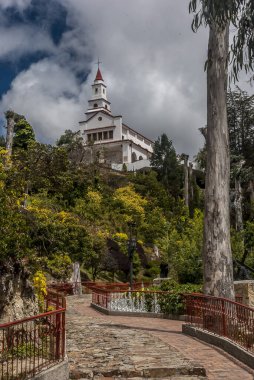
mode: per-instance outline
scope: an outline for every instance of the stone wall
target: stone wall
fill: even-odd
[[[235,292],[236,296],[241,296],[242,298],[242,303],[251,307],[254,307],[254,281],[252,280],[243,280],[239,281],[235,281],[234,284]]]
[[[9,262],[1,265],[0,270],[0,323],[2,323],[24,318],[29,316],[34,315],[39,313],[37,301],[35,297],[32,285],[29,280],[29,273],[21,264],[17,262],[13,263]]]

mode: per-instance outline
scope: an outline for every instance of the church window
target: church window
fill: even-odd
[[[102,119],[101,115],[99,118],[98,116],[98,120],[101,121]]]
[[[135,152],[133,152],[131,156],[132,158],[132,163],[136,161],[137,161],[137,156]]]
[[[97,141],[97,133],[93,133],[93,141]]]
[[[103,89],[103,94],[105,94],[105,89]]]
[[[98,140],[102,140],[102,132],[99,132],[98,135]]]
[[[95,93],[98,93],[98,88],[95,88]]]
[[[139,156],[139,160],[143,160],[143,157],[141,156]]]
[[[111,131],[113,130],[109,131],[109,139],[113,139],[113,131]]]
[[[122,140],[124,140],[124,136],[122,134]]]
[[[98,106],[98,104],[96,102],[94,105],[94,108],[97,108]]]
[[[106,139],[108,139],[108,133],[109,132],[105,131],[103,133],[103,137],[104,141]]]
[[[106,110],[108,108],[106,104],[105,107]]]

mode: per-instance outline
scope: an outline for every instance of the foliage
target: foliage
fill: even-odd
[[[46,279],[45,274],[41,271],[37,271],[34,275],[33,280],[33,284],[38,301],[40,311],[43,312],[44,310],[44,301],[45,297],[47,294]]]
[[[182,186],[182,172],[181,167],[171,140],[169,140],[166,134],[162,134],[155,142],[154,146],[154,150],[151,157],[151,166],[157,170],[158,174],[158,178],[163,184],[167,192],[173,196],[176,197],[180,195],[180,190]]]
[[[108,278],[116,275],[121,279],[126,280],[129,269],[128,246],[129,222],[135,222],[137,227],[137,239],[142,245],[138,244],[133,260],[134,276],[140,279],[146,266],[146,273],[150,278],[158,275],[161,260],[168,256],[168,248],[164,245],[171,228],[176,228],[179,233],[188,225],[188,217],[181,202],[171,195],[159,179],[159,172],[153,171],[146,174],[138,173],[112,173],[95,163],[91,164],[84,163],[85,157],[79,133],[66,132],[59,140],[56,147],[35,142],[32,130],[23,116],[11,113],[14,118],[17,138],[10,167],[5,168],[6,152],[3,148],[0,152],[0,263],[13,259],[25,264],[31,272],[31,277],[39,271],[64,281],[69,278],[71,263],[78,260],[87,276],[95,279],[103,272],[109,272]],[[153,258],[153,244],[160,248],[160,257]],[[146,257],[144,251],[149,252]],[[74,158],[73,148],[76,153]],[[152,262],[147,264],[147,260]]]
[[[228,126],[229,130],[230,140],[230,148],[231,154],[236,156],[241,155],[246,161],[253,157],[254,131],[254,95],[249,96],[247,92],[242,90],[238,87],[236,87],[236,90],[228,92],[227,97]]]
[[[66,253],[55,253],[52,257],[48,258],[46,262],[46,265],[47,269],[53,277],[54,278],[61,281],[65,282],[69,280],[71,276],[72,270],[72,262],[68,254]]]
[[[15,124],[14,129],[13,148],[18,148],[27,149],[29,145],[30,144],[35,141],[35,135],[33,129],[29,123],[24,119],[21,119]]]
[[[201,211],[195,209],[193,220],[185,216],[181,216],[179,220],[172,224],[172,230],[171,228],[168,234],[167,245],[168,260],[169,264],[176,276],[181,283],[189,282],[196,283],[200,283],[202,278],[202,259],[201,255],[203,238],[203,215]]]
[[[128,235],[125,233],[118,232],[114,234],[113,234],[112,238],[117,242],[120,249],[123,253],[127,255],[128,251]]]
[[[4,136],[1,135],[0,138],[0,147],[5,147],[6,144]]]
[[[189,4],[189,11],[195,13],[192,24],[192,28],[195,32],[202,24],[207,25],[214,23],[223,27],[228,23],[232,23],[235,29],[235,33],[232,41],[231,48],[232,74],[234,79],[237,80],[239,71],[243,69],[247,72],[251,71],[253,69],[254,49],[254,5],[252,0],[228,0],[224,1],[218,0],[191,0]]]
[[[164,281],[160,287],[162,291],[170,291],[167,294],[163,293],[159,295],[158,300],[160,307],[162,313],[167,314],[182,314],[184,311],[184,301],[182,295],[185,293],[196,293],[201,292],[202,286],[200,285],[196,285],[185,283],[187,284],[179,284],[175,281],[170,280]]]
[[[147,204],[147,200],[142,197],[137,193],[132,185],[129,185],[124,187],[117,189],[114,194],[114,200],[116,209],[123,217],[125,222],[133,222],[140,223],[144,220],[145,212],[145,207]]]
[[[167,291],[179,293],[198,293],[202,291],[202,285],[189,283],[180,284],[176,281],[172,279],[168,279],[170,280],[163,281],[161,285],[160,286],[160,290],[165,291]]]

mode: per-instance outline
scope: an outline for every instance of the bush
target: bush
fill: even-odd
[[[184,302],[182,294],[187,293],[200,293],[202,290],[202,285],[192,284],[186,283],[188,284],[179,284],[175,281],[170,279],[168,281],[164,281],[160,286],[160,290],[172,292],[167,294],[159,294],[158,300],[162,314],[182,314],[184,311]]]

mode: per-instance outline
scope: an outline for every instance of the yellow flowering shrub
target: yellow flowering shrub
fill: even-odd
[[[121,213],[124,214],[124,220],[127,222],[136,221],[137,219],[142,220],[145,216],[145,207],[147,204],[147,200],[135,192],[134,188],[131,184],[127,186],[123,187],[117,189],[114,194],[114,200],[116,204],[119,208]]]
[[[44,311],[44,301],[46,294],[47,296],[46,278],[43,272],[41,271],[37,271],[34,275],[33,280],[33,284],[37,298],[38,298],[39,308],[41,312]]]
[[[112,237],[114,240],[119,241],[125,241],[125,243],[128,239],[128,235],[125,233],[118,232],[120,233],[115,233]]]
[[[90,203],[91,203],[97,208],[101,206],[102,198],[101,194],[97,191],[91,190],[89,190],[87,194],[87,198]]]

